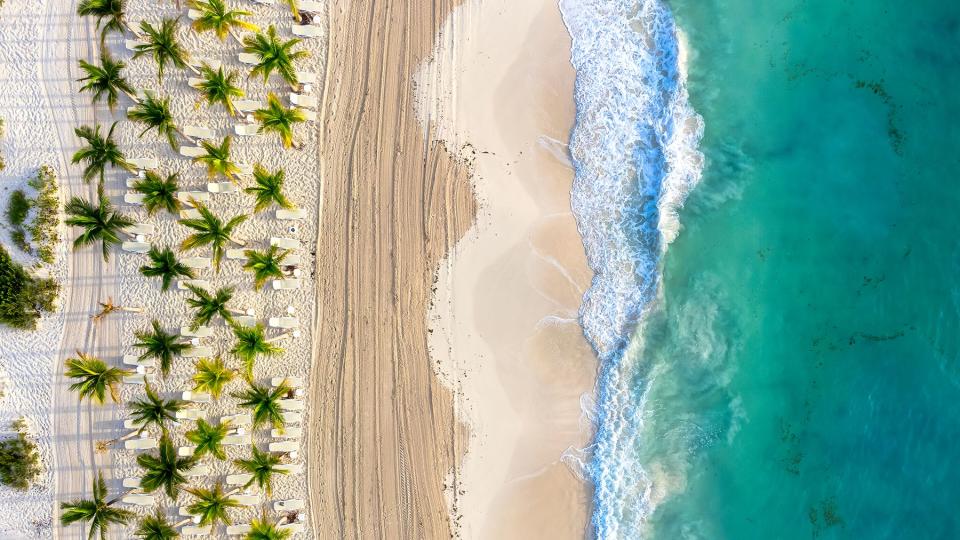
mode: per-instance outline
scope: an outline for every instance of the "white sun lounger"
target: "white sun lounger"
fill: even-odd
[[[182,219],[199,219],[202,217],[198,209],[192,208],[188,208],[180,211],[178,216]]]
[[[206,257],[191,257],[180,260],[182,261],[180,262],[189,268],[194,269],[206,269],[212,267],[212,258]]]
[[[245,249],[226,249],[226,258],[231,260],[235,260],[246,261],[248,257],[247,257],[245,253]]]
[[[126,504],[141,506],[151,506],[155,504],[155,497],[151,495],[137,494],[130,494],[132,495],[127,495],[122,498],[122,502]]]
[[[211,139],[215,138],[215,134],[214,130],[205,127],[193,126],[187,126],[183,128],[185,134],[191,137],[203,139]]]
[[[302,114],[303,113],[304,117],[307,122],[315,122],[317,119],[317,114],[315,111],[307,109],[301,109]]]
[[[244,315],[234,317],[234,323],[239,326],[244,327],[251,327],[256,326],[257,320],[255,316]]]
[[[191,337],[202,338],[211,337],[214,333],[213,329],[207,326],[200,326],[195,330],[191,330],[190,326],[182,326],[180,329],[180,335],[186,337]]]
[[[305,403],[303,400],[293,399],[281,399],[277,401],[280,408],[284,410],[293,411],[301,411],[305,410]]]
[[[223,416],[219,419],[221,424],[229,422],[230,426],[239,427],[248,426],[252,425],[252,415],[249,413],[240,413],[242,414],[228,415]]]
[[[239,485],[245,485],[253,479],[253,474],[233,474],[226,476],[226,484],[234,486]]]
[[[128,450],[146,450],[158,448],[159,444],[157,439],[149,437],[145,437],[143,438],[131,439],[124,441],[124,448]]]
[[[126,187],[132,189],[140,179],[139,177],[133,177],[131,178],[126,178],[125,183]]]
[[[233,102],[235,107],[238,111],[245,112],[252,112],[257,110],[263,108],[263,102],[256,100],[237,100]]]
[[[141,477],[128,477],[123,479],[122,485],[124,488],[131,489],[139,488],[141,485]]]
[[[129,354],[122,357],[122,362],[124,365],[137,366],[151,367],[155,367],[156,363],[155,358],[147,358],[140,360],[139,355]]]
[[[222,62],[218,59],[202,57],[194,57],[196,58],[191,58],[186,62],[190,65],[198,69],[204,65],[206,65],[215,70],[217,70],[222,66]]]
[[[296,253],[291,253],[284,257],[282,262],[282,266],[298,266],[301,262],[301,258],[300,254]]]
[[[282,441],[280,442],[273,442],[269,443],[268,447],[269,451],[274,452],[291,452],[299,450],[299,441]]]
[[[299,83],[304,84],[314,84],[318,81],[318,77],[317,73],[313,72],[301,72],[297,74],[297,79]]]
[[[141,193],[127,191],[124,195],[123,201],[127,204],[142,205],[145,199],[145,195]]]
[[[235,495],[232,497],[236,502],[242,506],[253,506],[261,504],[261,499],[259,495],[240,495]]]
[[[260,56],[256,54],[250,53],[240,53],[238,56],[239,61],[244,64],[251,65],[256,65],[260,63]]]
[[[187,506],[182,506],[178,507],[178,515],[184,517],[191,517],[195,515],[189,511]]]
[[[294,411],[284,411],[280,413],[282,418],[285,424],[297,424],[302,422],[302,413]]]
[[[137,420],[131,419],[126,419],[123,424],[124,428],[129,430],[138,429],[140,428],[141,424],[136,421]]]
[[[136,47],[142,45],[146,45],[145,41],[133,39],[125,39],[124,42],[125,48],[130,51],[135,52],[137,51]]]
[[[192,468],[184,472],[184,475],[190,477],[197,477],[208,476],[210,473],[210,468],[205,465],[197,465]]]
[[[260,128],[258,124],[251,124],[239,123],[234,126],[234,130],[237,136],[255,136],[259,134]]]
[[[237,525],[231,525],[226,527],[226,534],[229,536],[237,536],[244,535],[248,533],[252,530],[252,526],[249,524],[239,524]]]
[[[189,9],[188,12],[188,17],[192,20],[196,20],[202,17],[203,16],[202,12],[199,11],[194,9]]]
[[[202,392],[196,392],[187,390],[182,392],[181,399],[192,402],[197,403],[210,403],[212,399],[210,394]]]
[[[271,379],[271,387],[277,387],[283,383],[292,388],[302,388],[305,382],[302,377],[294,377],[275,377]]]
[[[159,167],[159,160],[155,158],[133,158],[127,160],[129,164],[138,169],[148,170],[155,169]]]
[[[298,239],[279,237],[270,237],[270,245],[278,247],[284,249],[298,249],[300,246],[300,242]]]
[[[294,279],[288,279],[276,280],[276,279],[272,281],[272,286],[274,290],[290,290],[299,289],[300,285],[300,279]]]
[[[156,382],[156,376],[151,374],[135,374],[131,375],[127,375],[123,377],[123,384],[143,385],[148,382],[152,384],[152,383]]]
[[[298,511],[306,508],[305,501],[301,499],[291,499],[287,500],[277,501],[273,503],[273,507],[274,511],[279,512]]]
[[[188,77],[188,85],[193,88],[199,89],[205,81],[205,79],[194,77]]]
[[[263,5],[272,5],[276,3],[276,0],[252,0],[256,3]]]
[[[207,290],[212,290],[212,284],[206,280],[191,279],[189,280],[178,280],[177,285],[178,290],[188,290],[188,286],[192,286],[200,288]]]
[[[184,446],[178,448],[178,457],[188,457],[193,456],[197,446]]]
[[[207,190],[209,193],[222,194],[227,194],[236,193],[240,190],[234,183],[228,181],[224,182],[212,182],[207,184]]]
[[[240,175],[250,175],[253,173],[254,169],[253,165],[242,163],[236,163]]]
[[[181,536],[211,536],[213,529],[211,526],[202,526],[188,525],[181,528],[180,532]]]
[[[206,155],[207,153],[205,149],[201,147],[195,146],[181,146],[179,150],[180,155],[185,157],[194,158]]]
[[[296,24],[291,27],[292,34],[299,37],[313,38],[323,37],[323,28],[313,25],[298,25]]]
[[[150,244],[145,242],[124,241],[121,246],[123,251],[140,254],[144,254],[150,251]]]
[[[275,213],[275,217],[279,220],[300,220],[306,217],[306,212],[302,209],[296,208],[298,209],[278,209]]]
[[[277,469],[281,471],[286,471],[287,474],[300,474],[303,468],[302,464],[297,463],[293,464],[281,464],[276,466]]]
[[[175,413],[175,418],[181,420],[197,420],[202,419],[206,416],[204,411],[199,409],[181,409]]]
[[[296,317],[283,316],[285,317],[270,317],[268,320],[268,326],[274,328],[291,329],[300,328],[299,319]]]
[[[303,524],[299,523],[290,523],[288,524],[280,525],[277,527],[279,530],[288,531],[295,535],[303,532]]]
[[[306,95],[295,93],[290,93],[290,99],[291,103],[299,107],[314,109],[318,106],[318,96]]]
[[[214,348],[207,346],[195,346],[185,351],[181,356],[185,358],[190,358],[209,357],[214,355]]]
[[[176,192],[177,199],[184,203],[192,205],[193,200],[203,203],[210,201],[210,193],[206,191],[193,190],[191,191],[180,191]]]
[[[136,223],[124,229],[129,233],[137,235],[151,235],[155,233],[155,227],[153,224],[141,223]]]
[[[299,439],[302,435],[302,429],[299,427],[286,427],[282,429],[273,428],[271,431],[271,437],[275,439]]]
[[[323,4],[314,0],[301,0],[298,4],[299,8],[298,8],[301,12],[318,13],[323,12]]]
[[[249,435],[226,435],[221,442],[223,445],[234,446],[249,445],[251,442]]]

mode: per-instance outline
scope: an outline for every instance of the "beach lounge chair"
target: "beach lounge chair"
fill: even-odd
[[[206,269],[212,267],[212,258],[206,257],[189,257],[181,260],[181,263],[189,268],[196,269]]]
[[[126,178],[125,183],[126,187],[132,189],[135,185],[140,179],[139,177],[134,177],[130,178]]]
[[[297,253],[290,253],[283,259],[282,266],[298,266],[301,262],[301,255]]]
[[[301,72],[297,74],[297,79],[300,84],[315,84],[318,80],[318,76],[316,72]]]
[[[245,249],[226,249],[226,258],[230,260],[235,260],[246,261],[247,257],[245,253]]]
[[[270,237],[270,245],[278,247],[284,249],[298,249],[300,246],[300,242],[298,239],[279,237]]]
[[[234,130],[237,136],[255,136],[259,134],[260,130],[259,125],[255,124],[250,124],[240,123],[235,125]]]
[[[256,3],[263,5],[272,5],[276,3],[276,0],[252,0]]]
[[[305,403],[303,400],[291,399],[281,399],[277,401],[280,408],[284,410],[293,411],[301,411],[305,410]]]
[[[226,534],[229,536],[236,536],[245,535],[252,530],[252,526],[249,524],[239,524],[235,525],[230,525],[226,527]]]
[[[220,194],[227,194],[236,193],[240,190],[234,183],[228,181],[224,182],[212,182],[207,184],[207,190],[209,193]]]
[[[199,409],[191,409],[188,408],[179,410],[175,414],[175,418],[179,420],[197,420],[202,419],[206,416],[204,411]]]
[[[140,359],[138,355],[127,354],[122,357],[122,363],[125,365],[135,366],[154,367],[156,366],[156,362],[154,358],[150,358]]]
[[[275,217],[279,220],[300,220],[306,218],[306,212],[302,209],[297,208],[295,209],[278,209],[275,213]]]
[[[188,525],[181,528],[180,532],[181,536],[210,536],[213,530],[212,526],[204,526]]]
[[[134,419],[126,419],[123,424],[123,427],[128,430],[140,429],[141,424]]]
[[[155,227],[153,224],[141,223],[136,223],[124,229],[131,234],[140,235],[151,235],[155,233]]]
[[[205,81],[205,79],[193,77],[188,77],[188,85],[193,88],[199,89]]]
[[[226,484],[234,486],[239,485],[245,485],[253,479],[253,474],[233,474],[226,476]]]
[[[145,242],[125,241],[121,245],[122,250],[127,252],[140,254],[144,254],[150,251],[150,244]]]
[[[305,501],[301,499],[291,499],[287,500],[277,501],[273,503],[273,509],[277,512],[286,512],[303,510],[306,508]]]
[[[244,163],[236,163],[240,175],[251,175],[254,169],[253,165],[248,164]]]
[[[179,150],[180,155],[186,157],[193,158],[205,155],[207,153],[205,149],[201,147],[195,146],[181,146]]]
[[[268,326],[273,328],[290,329],[300,328],[299,319],[296,317],[283,316],[285,317],[270,317],[268,320]]]
[[[141,193],[133,192],[126,192],[123,199],[124,203],[128,204],[141,205],[143,204],[145,199],[145,195]]]
[[[177,285],[178,290],[188,290],[188,286],[192,286],[200,288],[207,290],[212,290],[212,285],[209,281],[205,280],[193,279],[187,280],[178,280]]]
[[[137,494],[131,494],[125,496],[121,499],[123,503],[132,505],[141,506],[153,506],[155,503],[155,498],[153,495]]]
[[[236,446],[249,445],[251,441],[249,435],[226,435],[221,442],[224,445],[232,446]]]
[[[286,279],[278,280],[276,279],[272,281],[272,288],[275,290],[292,290],[299,289],[300,285],[300,279]]]
[[[248,426],[252,425],[252,415],[249,413],[243,413],[239,414],[222,416],[220,419],[220,424],[229,422],[231,426],[240,427]]]
[[[211,337],[214,333],[213,329],[207,326],[200,326],[195,330],[191,330],[190,326],[182,326],[180,329],[180,335],[185,337],[198,338],[202,338]]]
[[[258,100],[234,100],[234,105],[237,110],[241,112],[252,112],[263,108],[263,103]]]
[[[246,315],[242,316],[234,316],[234,322],[237,326],[244,327],[251,327],[256,326],[257,320],[255,316]]]
[[[214,139],[216,135],[214,130],[205,127],[193,126],[185,126],[184,129],[184,133],[188,136],[201,139]]]
[[[269,452],[291,452],[299,450],[299,441],[288,440],[288,441],[273,442],[269,443],[268,448]]]
[[[299,439],[302,435],[302,429],[299,427],[285,427],[282,429],[273,428],[271,431],[271,437],[275,439]]]
[[[200,11],[192,9],[188,9],[188,17],[192,20],[196,20],[202,17],[203,15]]]
[[[250,53],[240,53],[238,56],[239,61],[244,64],[251,65],[255,65],[259,64],[260,60],[260,56],[256,54]]]
[[[213,348],[208,346],[194,346],[185,351],[181,356],[185,358],[191,358],[208,357],[212,356],[216,353]]]
[[[184,446],[178,448],[178,457],[188,457],[193,456],[197,446]]]
[[[177,199],[186,204],[193,205],[193,201],[204,203],[209,202],[210,198],[210,193],[206,191],[193,190],[189,191],[180,191],[176,192]]]
[[[137,169],[148,170],[155,169],[159,167],[159,160],[155,158],[132,158],[127,160],[130,165]]]
[[[129,439],[124,442],[124,448],[128,450],[149,450],[158,448],[159,444],[157,439],[150,437],[140,437],[142,438]]]
[[[301,377],[294,377],[275,377],[271,379],[271,387],[278,387],[282,383],[292,388],[302,388],[305,383],[304,379]]]
[[[200,213],[197,209],[191,208],[180,210],[179,215],[181,219],[199,219],[202,217]]]
[[[198,69],[205,65],[217,71],[222,66],[222,62],[219,60],[214,58],[198,57],[193,57],[188,60],[188,64]]]
[[[141,487],[141,477],[128,477],[123,479],[122,486],[128,489],[135,489]]]
[[[239,505],[244,506],[255,506],[261,504],[261,497],[258,495],[243,494],[239,494],[232,497]]]
[[[143,385],[148,382],[152,384],[156,382],[156,376],[151,374],[134,374],[130,375],[123,376],[123,383],[126,384],[139,385]]]
[[[295,93],[290,93],[290,100],[292,104],[302,108],[315,109],[318,105],[318,96],[307,95]]]
[[[146,45],[145,41],[134,39],[125,39],[124,42],[125,48],[130,51],[135,52],[137,51],[137,47],[142,45]]]
[[[196,392],[187,390],[182,392],[181,397],[182,400],[197,403],[210,403],[212,400],[210,394],[202,392]]]
[[[323,4],[314,0],[301,0],[298,5],[301,12],[314,13],[321,13],[323,10]]]
[[[323,36],[323,30],[321,27],[313,25],[300,25],[294,24],[291,29],[293,35],[306,38],[318,38]]]
[[[280,413],[285,424],[297,424],[302,422],[302,413],[295,411],[284,411]]]
[[[208,476],[210,473],[210,468],[205,465],[197,465],[184,472],[184,475],[188,477],[199,477]]]
[[[287,474],[299,474],[302,472],[303,468],[302,464],[296,463],[294,464],[281,464],[276,466],[277,469],[281,471],[286,471]]]
[[[284,524],[277,527],[280,530],[284,531],[288,531],[294,535],[298,534],[303,532],[303,528],[304,528],[303,524],[299,523],[290,523],[288,524]]]
[[[189,511],[187,506],[182,506],[178,507],[178,515],[182,517],[192,517],[196,515],[194,514]]]

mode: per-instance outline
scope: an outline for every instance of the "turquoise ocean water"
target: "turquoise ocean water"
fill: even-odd
[[[918,539],[960,538],[960,470],[955,461],[960,443],[960,3],[929,0],[587,0],[560,3],[574,39],[578,114],[571,145],[577,169],[573,201],[589,258],[598,275],[580,317],[603,362],[594,409],[599,431],[587,469],[597,487],[592,529],[600,538],[709,539],[783,538]],[[687,95],[677,86],[674,22],[686,33],[691,51]],[[603,65],[624,61],[642,67],[640,92],[619,80],[632,72]],[[590,50],[586,41],[607,33],[613,33],[606,52]],[[684,199],[678,236],[673,240],[672,210]],[[703,162],[687,147],[698,139]],[[610,180],[620,189],[588,187]],[[586,28],[605,19],[604,31]]]

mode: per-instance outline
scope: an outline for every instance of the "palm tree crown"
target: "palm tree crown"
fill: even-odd
[[[146,399],[132,401],[129,405],[131,418],[135,424],[139,426],[138,432],[142,432],[152,426],[159,427],[165,434],[167,430],[166,422],[176,422],[176,413],[185,407],[185,402],[177,399],[164,400],[160,398],[154,389],[148,384],[146,388]]]
[[[283,105],[275,93],[271,92],[268,96],[268,101],[266,109],[259,109],[254,112],[254,117],[260,124],[259,132],[273,132],[279,136],[284,147],[288,148],[294,145],[293,138],[293,128],[296,123],[306,122],[306,115],[298,108],[288,108]]]
[[[203,65],[200,70],[203,79],[196,87],[200,92],[209,105],[222,104],[232,117],[236,114],[233,99],[242,97],[246,94],[237,84],[238,75],[236,71],[225,71],[222,66],[215,70],[207,65]]]
[[[245,52],[257,55],[260,61],[251,70],[251,76],[261,75],[266,83],[271,74],[275,71],[287,82],[292,86],[298,85],[298,78],[294,65],[294,61],[307,57],[309,53],[303,50],[292,50],[301,41],[295,38],[285,41],[278,39],[275,28],[271,24],[266,33],[259,32],[254,35],[245,37],[243,42]]]
[[[188,506],[188,511],[193,515],[201,517],[199,526],[213,525],[219,522],[230,524],[231,521],[226,511],[230,508],[235,508],[241,506],[238,502],[224,493],[220,484],[218,482],[212,490],[201,488],[189,488],[185,490],[198,499],[198,500]]]
[[[98,177],[101,184],[104,180],[105,169],[108,164],[114,168],[132,169],[131,165],[127,162],[124,155],[112,137],[117,123],[113,122],[105,138],[101,135],[99,124],[92,128],[88,126],[82,126],[75,129],[75,135],[87,142],[86,146],[81,147],[72,157],[72,164],[85,163],[83,178],[88,184],[93,178]]]
[[[282,0],[290,9],[294,20],[299,23],[303,21],[299,11],[299,0]]]
[[[129,28],[125,18],[125,0],[81,0],[77,9],[77,14],[81,16],[91,16],[95,17],[97,21],[97,25],[101,30],[101,43],[102,45],[108,32],[114,31],[122,34],[124,30]]]
[[[148,21],[141,21],[140,28],[145,38],[145,42],[136,46],[133,59],[150,54],[158,64],[158,80],[162,79],[167,63],[171,64],[180,70],[188,67],[187,61],[189,57],[187,50],[177,40],[176,34],[179,18],[175,19],[164,18],[158,27],[154,27]]]
[[[278,467],[282,461],[278,455],[260,450],[254,446],[252,449],[252,455],[250,459],[237,459],[234,463],[242,470],[247,473],[252,475],[251,480],[243,487],[248,487],[254,484],[265,491],[268,496],[272,494],[272,479],[274,474],[287,474],[289,470]]]
[[[70,390],[78,392],[79,399],[89,398],[100,404],[104,404],[107,390],[114,402],[118,402],[117,385],[121,382],[123,377],[131,372],[115,367],[109,366],[101,360],[77,351],[77,358],[69,358],[65,361],[66,367],[65,376],[78,381],[70,385]]]
[[[293,208],[294,206],[283,192],[283,188],[285,180],[285,170],[279,169],[272,173],[258,163],[254,169],[253,177],[256,185],[244,189],[244,192],[254,196],[256,201],[254,209],[256,213],[264,210],[274,203],[283,208]]]
[[[269,356],[275,356],[282,353],[283,349],[273,344],[265,338],[263,325],[258,323],[255,327],[249,327],[233,326],[233,331],[237,341],[230,352],[236,356],[244,363],[245,374],[248,380],[252,380],[254,362],[258,355]]]
[[[253,427],[256,428],[265,423],[269,423],[276,428],[281,428],[283,424],[283,415],[278,401],[290,391],[290,387],[284,383],[273,389],[248,381],[248,388],[241,392],[233,394],[237,398],[243,400],[238,404],[242,407],[251,409],[253,416]]]
[[[145,98],[138,104],[127,112],[128,118],[133,121],[145,125],[145,129],[138,135],[141,137],[151,130],[156,129],[159,135],[166,138],[169,144],[174,150],[178,149],[178,143],[176,139],[177,128],[170,107],[170,99],[158,97],[150,91],[145,91]]]
[[[140,267],[140,273],[147,277],[160,277],[162,280],[162,290],[167,291],[172,281],[176,277],[183,277],[192,280],[195,276],[193,270],[177,260],[176,256],[172,250],[168,247],[160,249],[155,246],[151,246],[148,256],[152,263]]]
[[[219,289],[213,294],[202,288],[191,285],[187,286],[195,296],[192,298],[187,298],[187,304],[192,308],[196,310],[191,327],[194,330],[200,326],[208,324],[214,316],[219,316],[228,322],[232,323],[233,319],[233,311],[228,308],[227,304],[232,298],[234,291],[233,287],[226,287]]]
[[[176,529],[168,523],[162,511],[158,509],[155,514],[144,517],[140,522],[134,534],[138,538],[142,540],[175,540],[180,536]]]
[[[88,91],[93,93],[92,99],[95,104],[105,95],[108,106],[113,110],[118,100],[120,91],[132,96],[135,92],[120,72],[127,66],[124,62],[116,60],[105,49],[101,55],[101,65],[97,66],[81,59],[79,63],[80,68],[87,75],[77,81],[85,83],[80,89],[81,92]]]
[[[189,441],[195,444],[194,457],[199,458],[209,453],[219,460],[226,460],[226,453],[222,445],[222,441],[227,435],[230,426],[229,422],[224,422],[216,426],[211,425],[203,419],[198,419],[195,429],[187,432],[186,437]]]
[[[200,142],[201,146],[204,150],[205,154],[195,157],[194,161],[201,163],[207,167],[208,176],[212,178],[218,175],[221,175],[233,181],[236,181],[236,176],[240,170],[237,164],[231,160],[230,153],[232,138],[228,136],[218,145],[206,140]]]
[[[125,228],[133,225],[134,221],[115,210],[101,188],[99,194],[99,205],[95,206],[90,202],[75,196],[65,205],[65,211],[69,217],[65,220],[66,224],[83,228],[83,232],[74,240],[73,245],[74,250],[98,241],[102,243],[103,257],[105,261],[109,259],[109,252],[110,246],[122,243],[118,234]]]
[[[229,9],[224,0],[191,0],[190,7],[200,12],[200,17],[193,22],[193,27],[197,32],[214,31],[219,39],[223,41],[228,33],[232,34],[237,29],[243,29],[255,32],[260,31],[258,26],[242,19],[252,14],[248,11]],[[234,35],[235,39],[240,40]]]
[[[291,250],[281,249],[276,246],[270,246],[266,251],[246,250],[245,254],[248,260],[244,263],[243,268],[253,273],[255,280],[255,288],[259,289],[265,285],[268,280],[272,278],[281,279],[284,277],[282,266],[283,261],[291,252]]]
[[[195,207],[202,217],[194,219],[181,219],[180,223],[185,226],[196,231],[185,239],[181,245],[182,249],[187,250],[209,245],[213,252],[213,260],[215,268],[219,271],[222,258],[224,254],[224,250],[228,242],[243,246],[243,243],[232,237],[236,228],[248,219],[248,215],[237,215],[225,223],[204,205],[198,202],[194,202]]]
[[[145,350],[139,357],[142,360],[150,358],[154,358],[160,361],[161,369],[164,376],[168,375],[174,355],[181,355],[191,348],[191,344],[179,342],[179,336],[164,331],[157,320],[152,320],[152,332],[140,330],[134,333],[138,341],[133,346]]]
[[[293,534],[292,530],[284,529],[280,529],[268,516],[264,515],[261,518],[252,520],[249,531],[244,538],[244,540],[289,540]]]
[[[169,497],[176,500],[180,486],[186,483],[187,479],[184,473],[193,467],[197,461],[192,457],[181,458],[177,456],[177,451],[167,435],[163,435],[160,441],[157,455],[142,454],[137,457],[137,462],[145,471],[141,479],[140,487],[147,493],[153,492],[162,487]]]
[[[202,358],[198,360],[195,366],[195,372],[193,376],[194,388],[195,391],[208,393],[215,399],[219,398],[225,386],[232,381],[235,375],[234,370],[227,368],[220,356],[212,359],[208,358]]]
[[[101,473],[97,473],[93,482],[93,498],[77,500],[61,504],[62,513],[60,519],[62,525],[66,526],[78,522],[90,522],[90,529],[88,538],[91,540],[99,534],[101,540],[106,540],[108,528],[111,524],[124,525],[134,516],[133,512],[124,509],[112,507],[118,499],[106,500],[107,493],[106,486]]]
[[[164,178],[154,171],[147,171],[144,177],[136,180],[131,188],[135,191],[144,195],[143,204],[149,215],[154,215],[157,211],[162,209],[174,214],[178,212],[181,206],[176,194],[179,189],[179,177],[177,173],[173,173]]]

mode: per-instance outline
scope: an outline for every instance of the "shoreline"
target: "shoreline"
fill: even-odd
[[[570,39],[555,1],[543,0],[518,6],[502,0],[489,0],[461,5],[448,19],[438,36],[432,60],[421,67],[418,80],[419,114],[424,124],[436,124],[437,137],[473,166],[472,180],[480,205],[477,219],[465,237],[438,269],[434,302],[428,317],[431,328],[431,357],[443,382],[455,392],[457,414],[470,427],[470,439],[461,465],[452,473],[448,501],[457,536],[467,538],[582,538],[587,532],[592,489],[563,462],[566,453],[589,445],[593,427],[582,421],[581,396],[592,393],[598,363],[576,319],[582,296],[592,279],[569,203],[573,174],[565,144],[574,122],[573,68],[570,62]]]

